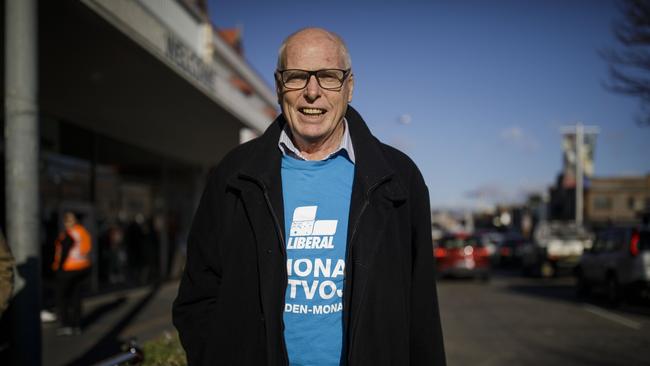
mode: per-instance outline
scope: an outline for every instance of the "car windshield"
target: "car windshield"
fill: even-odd
[[[587,234],[582,230],[575,227],[569,226],[563,226],[559,227],[556,227],[551,230],[550,237],[563,240],[574,240],[578,239],[579,240],[587,238]]]
[[[559,225],[555,226],[547,227],[547,230],[543,230],[540,234],[541,238],[545,236],[549,239],[570,240],[584,240],[589,238],[589,234],[583,229],[575,226],[565,225]]]
[[[439,247],[449,249],[461,249],[467,246],[480,247],[482,246],[481,242],[475,237],[469,237],[465,238],[457,237],[448,237],[440,240],[439,243]]]
[[[516,239],[511,239],[503,242],[502,246],[503,246],[515,247],[520,245],[524,242],[522,240]]]
[[[487,234],[483,234],[483,241],[487,241],[492,243],[496,243],[500,242],[504,240],[504,235],[503,235],[499,233],[485,233]]]

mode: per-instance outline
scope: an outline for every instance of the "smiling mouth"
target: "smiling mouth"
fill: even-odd
[[[323,114],[326,113],[326,110],[318,108],[301,108],[297,109],[303,114],[309,116],[318,116]]]

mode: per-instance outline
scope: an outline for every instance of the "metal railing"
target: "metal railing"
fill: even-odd
[[[135,340],[130,340],[124,347],[124,352],[113,356],[98,363],[93,366],[111,366],[134,365],[140,365],[144,360],[144,354],[142,350],[138,347]]]

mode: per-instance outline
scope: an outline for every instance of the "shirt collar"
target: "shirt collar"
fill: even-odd
[[[298,148],[295,146],[290,137],[292,133],[287,122],[281,132],[278,144],[278,146],[285,157],[287,155],[300,160],[307,160],[300,152]],[[355,163],[355,156],[351,137],[350,136],[347,119],[343,118],[344,132],[339,147],[330,154],[322,159],[320,160],[326,160],[343,150],[347,153],[348,157],[353,164]]]

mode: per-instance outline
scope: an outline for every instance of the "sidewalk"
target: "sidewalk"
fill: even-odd
[[[158,288],[146,287],[97,296],[85,299],[83,307],[83,334],[74,336],[56,336],[56,329],[59,323],[42,323],[43,345],[43,366],[80,365],[91,365],[115,354],[120,352],[121,345],[130,339],[135,337],[139,345],[151,339],[159,337],[166,331],[174,331],[171,320],[171,305],[177,293],[178,281],[161,284]]]

